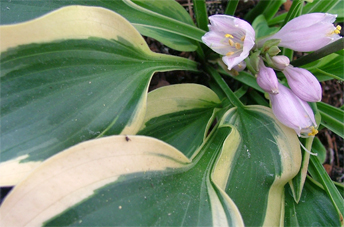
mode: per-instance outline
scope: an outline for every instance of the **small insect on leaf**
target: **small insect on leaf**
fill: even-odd
[[[126,135],[125,134],[125,140],[128,142],[132,140]]]

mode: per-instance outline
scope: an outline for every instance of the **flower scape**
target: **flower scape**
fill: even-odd
[[[202,37],[202,41],[215,52],[223,56],[222,60],[232,72],[238,73],[246,68],[255,76],[258,84],[264,91],[268,93],[273,113],[278,120],[283,124],[293,129],[299,137],[306,137],[315,136],[318,132],[314,114],[308,102],[317,102],[321,101],[322,93],[322,89],[318,80],[312,73],[305,69],[292,66],[288,57],[281,55],[277,55],[282,51],[277,47],[284,47],[296,51],[304,52],[315,51],[341,38],[339,34],[341,29],[339,25],[335,27],[332,23],[336,20],[336,15],[324,13],[313,13],[300,16],[290,21],[276,33],[260,40],[255,41],[255,32],[252,26],[245,21],[231,16],[223,15],[214,15],[208,18],[210,19],[209,31]],[[282,72],[286,78],[289,87],[282,84],[278,79],[276,75],[275,70]]]

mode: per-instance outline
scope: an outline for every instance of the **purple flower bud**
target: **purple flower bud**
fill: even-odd
[[[260,87],[265,91],[269,93],[276,94],[278,94],[278,80],[276,75],[273,69],[265,66],[263,61],[261,58],[259,61],[259,70],[257,76],[257,82]]]
[[[298,51],[304,52],[313,51],[317,50],[323,47],[336,40],[342,38],[338,34],[340,33],[341,27],[339,26],[335,27],[333,23],[338,15],[323,13],[312,13],[308,14],[302,15],[290,21],[276,33],[270,37],[261,41],[259,44],[260,47],[267,39],[281,39],[279,46],[286,47],[293,50]]]
[[[245,21],[231,16],[225,15],[214,15],[209,17],[211,24],[209,27],[209,31],[202,37],[202,41],[213,50],[219,54],[224,55],[222,59],[224,63],[228,66],[228,69],[230,70],[235,66],[241,63],[249,54],[249,52],[253,47],[255,43],[255,32],[250,24]]]
[[[319,82],[315,76],[307,70],[306,69],[293,67],[292,65],[289,65],[282,71],[286,77],[289,85],[293,92],[301,99],[308,102],[317,102],[321,101],[322,95],[322,89]]]
[[[270,98],[273,112],[277,119],[283,124],[290,128],[294,129],[298,136],[305,137],[313,136],[317,134],[315,118],[312,110],[308,103],[304,101],[299,98],[288,88],[280,84],[279,83],[278,89],[279,87],[279,94],[270,94]]]
[[[277,69],[282,70],[290,64],[290,62],[289,58],[283,55],[278,55],[280,56],[274,56],[271,58],[274,65]]]

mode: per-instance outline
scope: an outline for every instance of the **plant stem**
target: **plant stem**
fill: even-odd
[[[226,95],[229,100],[232,104],[238,108],[244,108],[244,105],[234,93],[225,82],[218,72],[212,67],[210,66],[206,66],[206,71],[213,77],[216,82],[220,87]]]

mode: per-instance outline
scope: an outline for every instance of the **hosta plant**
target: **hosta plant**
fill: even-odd
[[[261,1],[243,18],[234,17],[239,0],[228,1],[225,14],[207,16],[205,0],[194,0],[195,22],[181,5],[174,0],[154,1],[147,0],[79,1],[18,1],[1,2],[0,48],[1,98],[1,130],[0,183],[2,187],[14,187],[0,206],[0,226],[265,226],[343,226],[343,185],[332,182],[322,166],[323,145],[314,139],[320,127],[326,127],[343,138],[343,110],[321,102],[322,89],[319,82],[332,79],[343,80],[343,40],[340,35],[341,26],[336,23],[343,20],[343,12],[336,10],[343,2],[315,0],[306,4],[300,0],[294,0],[289,12],[274,16],[284,1]],[[207,86],[198,84],[177,84],[159,88],[147,93],[154,72],[185,70],[208,78]],[[151,51],[143,36],[154,38],[171,49],[195,53],[195,60]],[[292,51],[305,52],[304,57],[294,60]],[[235,86],[228,86],[224,79],[236,81]]]

